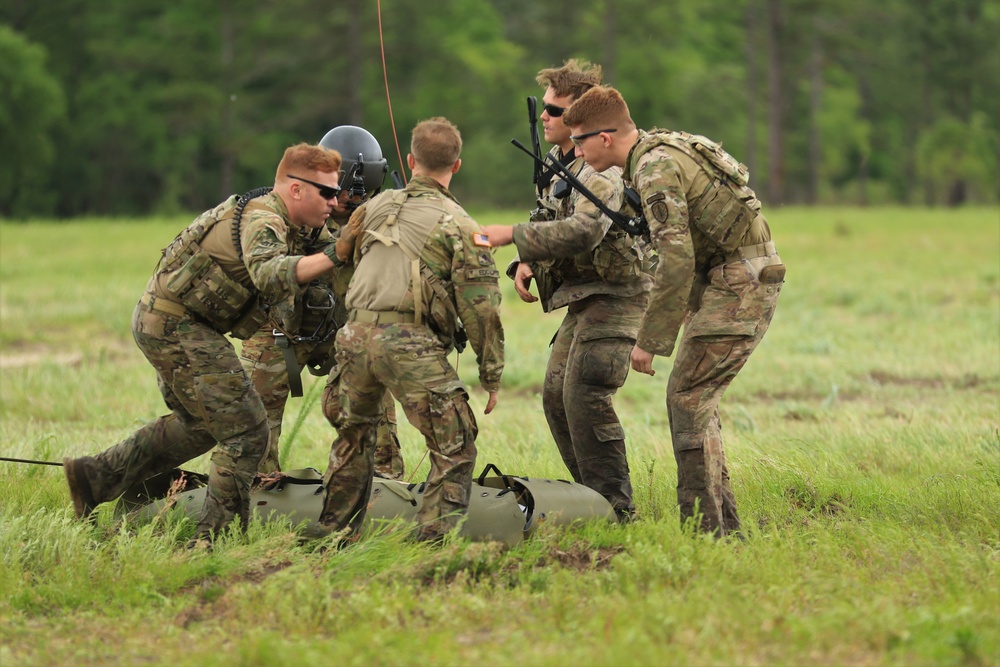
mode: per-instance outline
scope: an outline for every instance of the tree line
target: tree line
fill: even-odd
[[[283,148],[299,141],[317,142],[327,130],[342,123],[364,126],[378,138],[391,168],[402,172],[411,126],[420,119],[443,114],[464,133],[463,170],[454,191],[466,205],[531,208],[530,161],[508,143],[528,135],[526,97],[543,93],[533,81],[537,71],[576,56],[603,65],[606,82],[621,90],[639,127],[680,129],[713,137],[751,168],[752,185],[766,204],[884,204],[956,205],[1000,200],[1000,0],[659,0],[579,0],[571,4],[518,0],[440,0],[432,5],[394,0],[286,0],[281,3],[186,0],[8,0],[0,9],[0,217],[168,214],[203,210],[227,195],[270,183]]]

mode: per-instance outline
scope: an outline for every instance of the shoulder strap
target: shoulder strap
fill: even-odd
[[[274,187],[267,186],[253,189],[240,196],[237,202],[235,210],[235,216],[232,222],[231,233],[233,243],[239,259],[243,260],[243,253],[240,235],[241,235],[241,226],[244,210],[249,202],[254,199],[270,193]]]
[[[722,144],[713,141],[703,136],[677,131],[668,131],[659,135],[662,143],[680,150],[697,162],[700,166],[721,177],[727,178],[739,187],[746,186],[749,181],[749,172],[748,168],[722,149]]]

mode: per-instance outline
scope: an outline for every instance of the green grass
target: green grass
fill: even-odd
[[[787,209],[768,215],[789,276],[768,336],[721,403],[727,453],[748,541],[716,543],[679,526],[674,494],[675,472],[664,403],[671,360],[657,358],[655,378],[632,374],[616,400],[628,435],[629,457],[641,521],[628,526],[597,524],[542,531],[512,550],[455,540],[438,549],[408,542],[391,527],[346,550],[322,550],[323,542],[301,544],[288,525],[252,525],[248,535],[227,534],[211,554],[183,550],[192,525],[169,515],[146,525],[121,524],[103,507],[93,528],[75,522],[60,469],[0,462],[0,665],[524,664],[528,665],[1000,665],[1000,210]],[[0,224],[0,455],[51,460],[102,450],[164,410],[152,372],[129,337],[130,314],[162,249],[186,220]],[[497,412],[485,417],[473,354],[461,355],[458,370],[470,386],[480,428],[478,468],[491,461],[507,472],[553,478],[566,477],[541,413],[540,392],[548,342],[562,317],[520,302],[507,279],[503,281],[507,363]],[[325,467],[332,432],[315,405],[298,398],[289,402],[283,446],[286,467]],[[411,426],[400,425],[407,474],[420,480],[427,472],[423,443]],[[517,221],[517,213],[479,212],[482,224]],[[323,381],[306,376],[306,394]],[[188,465],[206,471],[207,456]],[[496,257],[504,265],[512,253],[504,248]]]

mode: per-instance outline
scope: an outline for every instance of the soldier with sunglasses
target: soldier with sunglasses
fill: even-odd
[[[718,407],[723,394],[764,337],[775,310],[786,270],[778,254],[768,224],[753,190],[748,187],[749,170],[712,140],[685,132],[654,129],[647,132],[637,128],[620,93],[612,87],[596,86],[582,96],[564,117],[580,156],[596,169],[623,168],[625,181],[637,190],[652,240],[660,254],[655,283],[630,360],[634,371],[651,375],[654,356],[674,356],[666,397],[672,443],[678,471],[677,497],[682,521],[697,519],[701,530],[719,537],[741,535],[741,525],[729,479]]]
[[[301,310],[295,305],[311,281],[332,270],[336,241],[325,225],[339,195],[340,154],[321,146],[300,144],[287,148],[277,168],[274,187],[267,195],[251,199],[235,195],[199,216],[167,246],[133,314],[132,331],[139,348],[156,371],[161,392],[171,412],[152,421],[116,445],[98,455],[64,459],[64,469],[77,517],[86,519],[99,504],[114,500],[134,485],[212,450],[208,492],[192,545],[210,544],[214,534],[237,517],[244,528],[249,518],[250,487],[268,446],[269,430],[263,404],[226,335],[247,339],[270,317],[291,331],[300,327]]]
[[[547,169],[541,177],[539,206],[528,223],[514,226],[498,225],[484,227],[493,245],[516,244],[518,256],[508,269],[518,294],[525,303],[539,301],[545,313],[566,307],[568,311],[552,341],[543,390],[543,408],[551,432],[562,457],[574,480],[602,493],[622,520],[630,519],[635,511],[625,446],[625,433],[613,405],[613,396],[624,383],[629,369],[629,353],[634,343],[650,287],[651,249],[643,239],[627,235],[592,203]],[[614,212],[622,208],[623,188],[620,168],[598,172],[576,157],[568,128],[563,124],[562,114],[578,97],[601,82],[601,67],[572,59],[560,67],[540,70],[536,80],[545,89],[541,117],[545,140],[554,144],[548,155],[564,164],[581,182]],[[532,278],[538,286],[538,298],[528,291]]]
[[[299,331],[284,330],[278,321],[270,321],[242,345],[241,360],[267,411],[270,433],[268,452],[258,470],[262,473],[280,472],[279,445],[284,410],[289,396],[302,396],[301,372],[304,367],[314,376],[326,377],[333,366],[336,331],[348,321],[344,300],[354,267],[338,262],[332,271],[311,282],[303,296],[298,298],[295,306],[302,312]],[[329,130],[320,141],[320,145],[339,152],[343,160],[340,176],[341,190],[326,225],[335,236],[339,235],[356,209],[381,190],[387,168],[379,143],[366,129],[349,125],[342,125]],[[404,467],[397,434],[395,404],[388,391],[385,397],[383,419],[377,426],[377,444],[375,450],[375,474],[382,478],[402,479]]]

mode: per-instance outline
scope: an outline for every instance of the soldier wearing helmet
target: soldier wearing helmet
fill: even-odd
[[[289,395],[302,395],[299,374],[304,365],[313,375],[326,376],[333,364],[335,332],[347,321],[347,312],[343,304],[353,267],[336,264],[331,271],[310,284],[300,305],[302,312],[301,325],[297,331],[283,330],[273,322],[269,322],[242,345],[241,360],[266,409],[270,431],[268,452],[258,470],[265,473],[280,471],[279,444],[284,409]],[[344,124],[328,131],[318,145],[337,151],[342,157],[340,176],[341,192],[326,226],[337,236],[356,208],[380,191],[387,169],[378,140],[365,129]],[[387,391],[383,421],[378,424],[375,463],[376,475],[390,479],[401,479],[404,471],[396,429],[395,407],[391,396]]]

